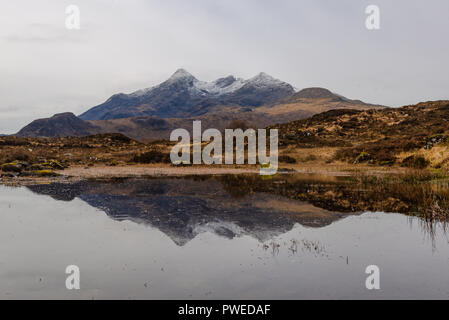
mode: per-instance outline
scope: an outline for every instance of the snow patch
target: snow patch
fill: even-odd
[[[227,82],[224,86],[220,81],[221,79],[211,82],[196,81],[194,84],[195,89],[196,89],[204,94],[206,93],[218,96],[231,93],[239,89],[245,85],[246,81],[240,78],[236,79],[229,84]]]
[[[184,69],[178,69],[167,81],[157,86],[139,90],[127,95],[130,97],[139,97],[144,96],[149,93],[154,89],[163,85],[178,82],[185,82],[189,87],[190,94],[204,96],[210,95],[213,96],[220,96],[232,93],[238,90],[244,86],[249,85],[260,88],[286,86],[290,86],[290,85],[263,72],[260,73],[254,77],[247,80],[240,78],[236,78],[233,76],[229,76],[225,78],[221,78],[211,82],[200,81]]]
[[[271,87],[275,86],[275,87],[279,86],[288,85],[288,84],[269,75],[263,72],[260,73],[247,81],[247,82],[252,85],[258,87]]]

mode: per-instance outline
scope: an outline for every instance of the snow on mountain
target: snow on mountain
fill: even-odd
[[[198,81],[194,83],[194,89],[198,90],[204,94],[209,94],[213,95],[218,96],[231,93],[241,88],[246,82],[245,80],[241,79],[236,79],[233,75],[225,78],[221,78],[212,82],[208,82]]]
[[[152,87],[136,91],[130,94],[131,97],[138,97],[146,95],[155,88],[162,86],[160,85],[172,84],[176,82],[183,82],[191,86],[190,90],[192,94],[198,94],[203,96],[207,95],[220,96],[232,93],[238,90],[247,84],[250,84],[260,88],[275,86],[288,85],[288,84],[280,80],[274,78],[263,72],[260,73],[254,77],[247,80],[240,78],[236,78],[231,75],[227,77],[217,79],[217,80],[210,82],[201,81],[197,79],[191,74],[184,69],[178,69],[167,81],[159,85]]]
[[[172,82],[182,80],[194,81],[198,81],[196,78],[184,69],[180,68],[182,69],[179,69],[167,80]]]
[[[287,83],[281,81],[270,76],[265,73],[261,73],[252,78],[246,80],[229,76],[210,82],[200,81],[184,69],[178,69],[168,80],[156,86],[136,91],[130,94],[115,94],[104,103],[92,108],[79,117],[84,120],[102,120],[124,118],[135,116],[184,117],[199,114],[204,114],[210,107],[221,105],[232,105],[254,107],[273,103],[294,93],[293,87]]]
[[[290,227],[282,226],[284,227],[261,228],[257,228],[248,230],[231,221],[225,221],[219,220],[215,221],[203,223],[199,223],[194,225],[190,225],[188,229],[192,231],[193,238],[202,233],[208,232],[231,239],[237,237],[250,236],[262,242],[264,242],[286,232]]]
[[[288,85],[288,84],[280,80],[276,79],[269,75],[263,72],[260,73],[254,77],[248,80],[247,79],[247,83],[250,83],[255,86],[260,87],[268,87],[277,86]]]

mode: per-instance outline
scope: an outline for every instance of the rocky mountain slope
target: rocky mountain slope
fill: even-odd
[[[294,93],[293,87],[264,73],[259,74],[249,80],[237,79],[232,76],[221,78],[211,83],[200,81],[183,69],[179,69],[166,81],[157,86],[127,94],[120,93],[109,98],[106,102],[87,111],[79,117],[84,120],[105,120],[138,116],[154,116],[170,118],[177,117],[186,117],[204,114],[213,106],[222,105],[231,105],[257,107],[266,104],[274,103]]]

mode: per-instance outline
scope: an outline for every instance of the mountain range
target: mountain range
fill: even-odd
[[[293,94],[294,90],[292,86],[262,72],[249,80],[238,79],[233,76],[218,79],[210,83],[197,80],[194,76],[183,69],[179,69],[166,81],[157,86],[137,91],[130,94],[121,93],[114,95],[101,105],[94,107],[81,115],[80,118],[84,120],[106,120],[139,116],[155,116],[166,118],[196,116],[206,113],[215,106],[222,105],[229,105],[255,107],[274,103]]]
[[[324,111],[335,109],[352,109],[363,110],[382,107],[357,100],[351,100],[323,88],[307,88],[296,92],[292,85],[274,78],[263,72],[247,80],[229,76],[210,82],[201,81],[183,69],[179,69],[167,80],[156,86],[140,90],[129,94],[121,93],[113,95],[105,102],[86,111],[78,117],[71,113],[61,113],[49,118],[35,120],[18,132],[16,136],[43,137],[82,136],[100,133],[121,133],[138,140],[166,139],[173,129],[181,127],[187,129],[191,128],[193,120],[202,120],[204,127],[223,129],[236,121],[244,122],[251,126],[261,128],[273,124],[302,119]]]

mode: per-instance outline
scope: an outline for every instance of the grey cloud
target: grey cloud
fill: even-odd
[[[6,42],[15,43],[58,43],[80,42],[86,39],[86,33],[81,30],[68,30],[61,26],[56,26],[47,24],[33,23],[25,26],[21,32],[14,32],[2,37]]]

